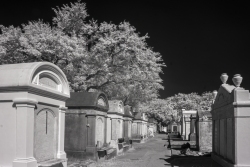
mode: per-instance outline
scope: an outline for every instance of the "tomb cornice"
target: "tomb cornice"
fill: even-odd
[[[250,107],[250,101],[236,101],[238,102],[233,102],[233,105],[236,107]]]
[[[115,115],[124,116],[124,114],[116,112],[108,112],[109,115],[112,115],[110,114]]]
[[[64,101],[70,97],[69,95],[63,94],[53,90],[42,87],[39,87],[39,88],[35,85],[31,85],[29,86],[12,86],[4,87],[0,87],[0,92],[20,92],[27,91],[29,93],[43,96],[51,98],[56,100],[60,100]]]
[[[14,101],[13,102],[15,106],[26,105],[36,106],[37,103],[38,105],[38,101],[34,99],[28,98],[16,98],[12,100]]]

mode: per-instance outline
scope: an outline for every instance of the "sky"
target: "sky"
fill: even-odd
[[[96,20],[100,23],[104,21],[118,24],[123,21],[127,21],[136,28],[138,32],[142,35],[148,34],[151,38],[147,40],[148,45],[161,54],[167,67],[163,69],[164,74],[161,75],[165,89],[159,92],[162,99],[180,93],[189,93],[196,92],[200,94],[207,91],[218,90],[221,84],[220,76],[223,72],[229,74],[228,84],[233,84],[232,80],[233,74],[241,74],[243,78],[241,87],[250,90],[250,46],[250,6],[242,1],[229,2],[215,1],[216,2],[208,1],[207,2],[201,1],[193,2],[173,0],[155,1],[132,1],[117,1],[110,0],[106,1],[88,0],[81,0],[87,4],[88,17]],[[33,1],[23,0],[11,0],[1,2],[0,11],[0,24],[6,26],[14,25],[18,26],[29,21],[41,19],[51,24],[52,19],[55,15],[52,8],[60,7],[64,4],[68,4],[76,1],[66,0],[54,0],[50,1],[40,0]]]

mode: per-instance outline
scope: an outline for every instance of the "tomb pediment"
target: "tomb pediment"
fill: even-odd
[[[218,92],[218,93],[215,99],[213,106],[214,109],[228,104],[233,102],[233,91],[235,88],[234,86],[226,84],[222,84],[219,89]]]

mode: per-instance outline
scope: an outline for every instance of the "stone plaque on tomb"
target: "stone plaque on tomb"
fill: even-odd
[[[112,125],[110,126],[112,127],[111,130],[111,137],[112,135],[111,139],[114,140],[118,139],[117,138],[117,131],[116,133],[117,129],[116,131],[117,123],[116,122],[117,120],[116,119],[112,119],[111,122]]]
[[[116,130],[117,134],[117,137],[120,138],[121,138],[121,120],[117,120],[117,125],[116,126],[117,132]]]
[[[35,121],[35,158],[36,158],[38,162],[54,159],[55,157],[55,149],[56,145],[55,140],[56,142],[55,135],[55,119],[52,113],[53,113],[53,111],[46,109],[44,109],[37,114]]]
[[[104,142],[104,124],[102,119],[100,118],[98,118],[97,121],[96,133],[96,137],[97,143],[99,141],[100,142],[100,146],[102,146]]]

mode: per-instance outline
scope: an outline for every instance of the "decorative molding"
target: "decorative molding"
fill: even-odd
[[[233,106],[238,107],[250,107],[250,101],[236,101],[238,102],[233,102]]]
[[[27,105],[31,105],[36,106],[37,103],[38,105],[38,101],[34,99],[28,98],[17,98],[13,99],[14,106],[15,104],[16,106],[19,105],[25,105],[23,104]]]
[[[58,100],[65,101],[69,98],[70,98],[70,96],[66,94],[61,93],[54,90],[50,90],[43,87],[38,87],[40,86],[32,84],[29,86],[17,86],[19,87],[14,86],[2,87],[0,88],[0,92],[20,92],[27,91],[29,93],[42,96],[47,97]]]

